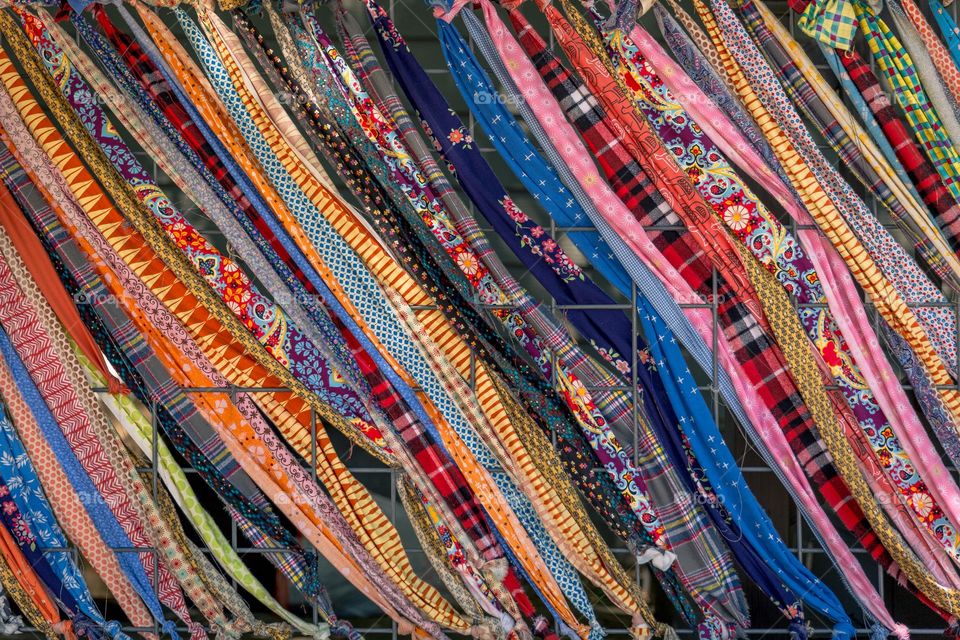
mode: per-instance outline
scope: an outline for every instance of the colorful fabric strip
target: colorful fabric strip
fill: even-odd
[[[814,267],[797,241],[766,209],[740,179],[714,144],[679,105],[627,33],[614,29],[607,36],[608,47],[615,51],[614,62],[627,77],[626,84],[635,88],[633,94],[639,106],[675,155],[700,192],[714,208],[716,215],[771,272],[790,294],[801,303],[825,303],[826,297]],[[808,336],[832,371],[835,381],[841,388],[870,442],[876,456],[906,503],[912,507],[917,517],[950,553],[956,553],[957,540],[939,535],[945,529],[952,530],[947,515],[938,504],[937,493],[931,491],[907,452],[912,443],[903,444],[891,430],[887,417],[881,411],[854,361],[849,356],[849,348],[829,310],[809,308],[800,311]],[[702,152],[702,157],[694,159],[697,152]]]

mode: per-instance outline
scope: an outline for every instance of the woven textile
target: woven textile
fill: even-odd
[[[332,495],[353,525],[366,536],[376,528],[376,510],[366,512],[365,523],[369,530],[360,527],[354,510],[362,507],[366,493],[351,481],[351,477],[333,452],[328,439],[318,434],[317,458],[321,478],[332,490]],[[259,398],[266,402],[265,408],[269,414],[276,416],[276,424],[292,444],[308,459],[313,459],[310,443],[309,416],[297,417],[308,406],[288,395],[281,398],[274,394],[267,394]],[[245,352],[234,347],[225,352],[211,352],[214,361],[240,385],[258,388],[274,388],[289,386],[299,390],[300,396],[312,403],[312,396],[293,379],[287,385],[270,376],[254,362],[242,363],[244,356],[237,361],[234,354],[241,354]],[[203,312],[205,306],[189,296],[184,286],[159,289],[172,305],[171,309],[180,313],[190,331],[208,332],[213,329],[212,335],[216,335],[216,327],[203,323],[197,324],[190,320],[191,315]],[[80,197],[80,201],[98,214],[93,216],[94,220],[103,221],[102,215],[117,215],[110,209],[96,209],[105,205],[102,199]],[[368,548],[382,554],[391,548],[383,539],[375,537]],[[37,106],[34,102],[26,101],[27,95],[19,91],[18,96],[21,100],[18,107],[28,110]],[[318,403],[317,409],[335,423],[340,419]],[[262,347],[255,341],[245,343],[246,353],[260,353],[255,350]],[[85,184],[88,190],[95,187],[95,182],[90,180],[82,183],[74,182],[70,184],[71,189],[78,188],[80,184]],[[124,241],[131,242],[134,237],[113,237],[120,247]],[[224,307],[221,319],[228,322],[233,317]],[[5,75],[5,79],[15,86],[17,82],[16,76]],[[30,122],[41,129],[45,123],[34,119]],[[234,335],[242,336],[246,329],[240,326]],[[349,487],[352,495],[348,502],[344,491]],[[283,370],[273,367],[273,373],[283,376]],[[393,597],[388,590],[377,591],[387,597]],[[188,276],[191,271],[181,269],[180,276]],[[142,268],[151,268],[150,262],[139,267],[142,274]],[[221,344],[231,345],[231,341],[219,340]],[[69,162],[70,156],[60,156],[64,161]],[[198,344],[212,344],[201,339]],[[212,304],[212,299],[206,298],[206,304]],[[167,282],[176,282],[176,278],[169,278]],[[180,308],[175,301],[186,304]],[[402,608],[399,600],[393,599]],[[396,567],[394,563],[385,566]],[[265,357],[262,362],[269,363]],[[154,261],[152,268],[157,268]],[[419,616],[411,614],[414,619]]]
[[[697,9],[720,53],[726,71],[733,81],[745,105],[754,115],[761,127],[774,143],[774,147],[798,192],[805,197],[812,215],[817,216],[820,212],[817,207],[818,201],[804,187],[811,188],[810,178],[802,178],[803,165],[795,155],[794,151],[765,110],[744,77],[740,68],[727,49],[709,10],[703,3],[697,3]],[[948,609],[953,606],[953,592],[938,585],[922,570],[916,557],[889,526],[867,488],[858,489],[858,499],[872,525],[883,541],[886,548],[917,585],[940,606]],[[849,464],[843,473],[853,479],[858,477],[855,464]],[[858,268],[853,274],[859,279],[863,272]],[[792,157],[787,156],[788,151],[794,153]],[[826,230],[829,236],[830,226]]]

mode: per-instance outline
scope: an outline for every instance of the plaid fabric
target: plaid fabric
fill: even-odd
[[[832,47],[846,51],[852,49],[852,43],[857,27],[857,18],[850,0],[819,0],[809,4],[802,12],[797,24],[807,35]]]
[[[659,249],[696,291],[712,296],[711,268],[693,241],[673,230],[657,230],[656,225],[678,225],[679,220],[643,182],[649,182],[649,176],[637,174],[638,165],[623,146],[624,136],[613,130],[604,107],[619,115],[633,113],[632,107],[618,109],[617,102],[624,100],[618,86],[609,74],[588,74],[585,78],[595,81],[592,93],[553,56],[546,49],[531,52],[539,70],[596,156],[610,183],[619,194],[631,196],[625,201],[644,224]],[[805,472],[844,523],[873,554],[884,554],[883,550],[832,462],[792,379],[779,348],[746,307],[733,295],[723,276],[717,274],[718,314],[724,333],[763,401],[780,424]],[[574,108],[578,96],[587,105]],[[598,98],[605,100],[604,106],[599,104]]]
[[[272,563],[297,586],[307,592],[306,588],[316,581],[316,577],[313,573],[310,561],[302,556],[286,553],[270,553]],[[268,549],[275,548],[275,543],[250,521],[242,519],[237,520],[239,529],[244,535],[255,547]],[[239,515],[232,508],[228,507],[231,516],[235,518]]]
[[[960,251],[960,206],[936,170],[912,139],[870,66],[855,50],[838,56],[851,80],[855,84],[897,156],[925,203],[934,214],[935,220],[955,251]]]
[[[564,68],[560,61],[546,49],[545,43],[518,11],[511,11],[510,16],[518,33],[520,42],[571,122],[575,125],[603,168],[615,191],[629,203],[631,211],[647,226],[654,219],[664,220],[673,214],[639,165],[608,126],[605,113],[589,90]],[[677,569],[682,581],[709,617],[720,613],[712,599],[721,592],[720,600],[730,599],[733,603],[739,599],[740,585],[730,563],[730,552],[726,545],[712,547],[710,536],[701,536],[707,515],[700,509],[691,510],[678,501],[658,501],[657,510],[666,528],[680,534],[670,537],[671,546],[676,550],[688,544],[698,545],[703,563],[693,571]],[[648,484],[655,483],[661,472],[654,463],[655,454],[663,454],[663,449],[653,438],[651,431],[643,429],[637,434],[641,441],[637,447],[640,457],[637,464],[647,475]],[[699,275],[700,291],[705,291],[713,271],[693,246],[680,244],[677,249],[682,255],[681,261]],[[544,11],[556,29],[560,14]],[[660,247],[659,239],[653,241]]]
[[[353,337],[345,333],[347,342],[355,356],[362,372],[371,385],[372,397],[387,415],[410,452],[417,461],[424,473],[443,498],[486,560],[504,557],[503,550],[485,518],[482,510],[461,471],[437,443],[431,439],[416,415],[377,369],[373,361]]]
[[[887,206],[897,224],[910,235],[918,254],[928,267],[944,279],[950,279],[950,267],[924,232],[910,217],[903,204],[864,155],[861,145],[851,137],[834,116],[788,53],[766,26],[758,9],[752,2],[744,1],[737,6],[745,27],[750,31],[751,35],[779,71],[782,84],[788,95],[818,127],[840,159],[877,198]]]
[[[886,78],[897,97],[898,103],[907,119],[919,144],[955,198],[960,199],[960,157],[950,141],[921,85],[912,61],[906,50],[881,19],[875,15],[872,9],[856,1],[856,7],[868,45],[880,71]]]

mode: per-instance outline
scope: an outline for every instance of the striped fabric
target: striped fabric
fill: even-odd
[[[274,388],[291,387],[297,390],[298,396],[287,394],[262,394],[258,398],[279,429],[304,458],[313,460],[309,407],[312,403],[321,416],[335,424],[343,419],[316,400],[297,381],[286,376],[281,368],[271,367],[271,374],[264,366],[269,360],[254,360],[250,354],[258,354],[259,342],[246,340],[242,348],[230,335],[242,337],[246,331],[245,327],[234,328],[235,335],[207,320],[195,321],[199,316],[206,315],[206,306],[194,297],[180,280],[191,272],[183,269],[179,278],[168,271],[158,259],[154,258],[137,263],[137,273],[161,285],[158,290],[169,303],[171,309],[197,338],[200,345],[226,345],[227,349],[210,349],[210,354],[215,365],[237,385],[258,388]],[[399,542],[393,543],[390,534],[391,528],[363,488],[354,480],[333,450],[329,438],[318,430],[316,456],[319,475],[353,527],[360,533],[366,547],[376,555],[389,554],[399,548]],[[110,226],[111,217],[115,222],[119,217],[95,181],[84,170],[69,175],[77,177],[68,185],[75,191],[78,201],[84,203],[93,223],[106,224],[115,231],[107,238],[120,253],[138,256],[145,246],[127,253],[124,247],[136,246],[136,239],[125,224]],[[24,112],[42,113],[37,104],[22,89],[21,79],[7,64],[2,79],[18,99],[17,106]],[[53,147],[46,147],[55,163],[83,169],[67,146],[61,145],[56,153]],[[39,140],[49,140],[39,132],[54,131],[47,118],[26,118]],[[372,595],[390,612],[396,611],[383,600],[393,596],[387,590]],[[394,599],[400,609],[406,609],[415,621],[421,617],[400,600]],[[403,570],[404,566],[393,561],[382,564],[389,571]],[[228,323],[233,314],[221,316]],[[212,305],[213,301],[208,298],[205,302]],[[398,616],[404,625],[410,624]],[[384,525],[378,530],[378,522]]]
[[[774,340],[733,292],[721,288],[722,295],[719,317],[724,324],[724,334],[731,343],[756,388],[763,389],[769,384],[775,384],[768,393],[761,393],[760,397],[776,417],[808,475],[847,526],[855,532],[866,548],[883,551],[859,510],[849,499],[849,491],[831,462],[814,424]],[[600,157],[604,148],[616,149],[612,141],[617,139],[619,145],[630,141],[645,129],[645,123],[634,119],[632,108],[623,108],[620,88],[610,74],[585,74],[584,79],[593,83],[591,96],[602,101],[606,113],[618,117],[621,123],[630,128],[631,136],[617,136],[612,130],[600,138],[592,138],[607,127],[608,119],[595,118],[593,136],[582,130],[586,140]],[[697,281],[694,269],[699,263],[689,258],[703,255],[694,242],[673,231],[659,231],[652,228],[651,233],[666,258],[676,265],[686,280],[699,287],[710,284],[709,280]],[[677,218],[667,218],[655,208],[648,211],[636,208],[648,225],[679,222]],[[611,172],[601,160],[601,165],[614,186],[630,174]],[[642,158],[646,147],[636,145],[635,153],[627,157]],[[585,94],[574,84],[568,95]],[[619,187],[618,193],[630,193],[637,188]],[[576,43],[575,34],[569,30],[570,43]],[[582,125],[586,122],[572,117],[574,124]],[[577,80],[566,73],[565,78],[572,83]],[[725,281],[718,278],[718,287],[722,287]],[[610,169],[620,166],[610,162]]]
[[[946,185],[943,179],[911,137],[870,65],[854,50],[838,57],[844,68],[869,107],[894,151],[926,203],[935,214],[935,219],[955,251],[960,251],[960,205],[955,195]]]
[[[871,8],[856,0],[854,2],[867,43],[880,72],[898,96],[898,103],[913,131],[915,138],[955,198],[960,199],[960,155],[949,138],[918,79],[911,58],[897,38]]]
[[[747,81],[741,69],[729,51],[713,15],[705,4],[697,1],[696,8],[720,54],[725,70],[735,85],[743,103],[751,112],[767,136],[798,193],[803,197],[809,211],[821,225],[828,237],[846,259],[854,257],[855,248],[844,244],[855,242],[855,236],[841,222],[838,214],[830,211],[828,200],[809,170],[797,154],[789,139],[783,134]],[[837,446],[834,456],[838,465],[843,464],[842,470],[871,524],[885,547],[905,572],[938,606],[952,612],[960,603],[954,590],[944,588],[931,578],[896,531],[891,528],[872,494],[863,482],[856,464],[846,449],[846,445],[838,438],[833,441]],[[882,285],[885,281],[879,276],[865,277],[868,271],[875,268],[862,248],[855,251],[855,259],[850,262],[854,276],[866,287]],[[834,437],[828,428],[824,433]]]
[[[912,201],[912,195],[899,190],[896,194],[891,187],[898,187],[892,179],[889,183],[884,177],[884,167],[873,160],[874,156],[868,157],[859,139],[855,139],[846,121],[840,122],[802,70],[797,62],[766,26],[758,8],[751,1],[739,2],[738,8],[744,24],[760,47],[775,66],[787,94],[824,136],[843,163],[851,168],[872,194],[887,206],[897,224],[909,234],[920,257],[929,268],[950,283],[959,287],[960,263],[938,231],[929,224],[929,216]],[[912,209],[908,214],[907,205]]]

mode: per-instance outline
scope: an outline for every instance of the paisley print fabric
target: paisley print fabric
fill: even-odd
[[[628,87],[634,89],[634,98],[700,192],[714,208],[716,215],[777,278],[800,303],[826,303],[826,296],[814,267],[797,241],[766,209],[740,179],[717,148],[680,106],[643,55],[626,33],[615,29],[607,35],[607,43]],[[810,339],[817,348],[844,393],[882,465],[918,518],[953,556],[960,554],[955,529],[936,501],[880,409],[852,359],[845,342],[828,308],[800,308],[800,314]]]

